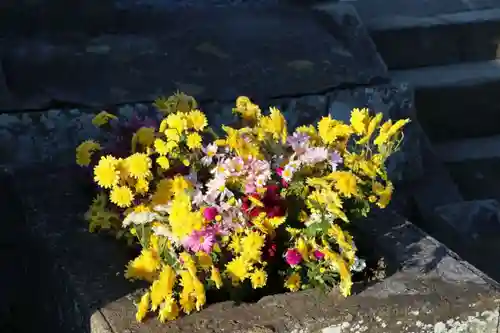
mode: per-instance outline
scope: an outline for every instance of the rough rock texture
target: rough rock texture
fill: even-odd
[[[0,147],[0,165],[13,166],[27,165],[38,162],[50,163],[65,165],[74,163],[75,147],[84,140],[92,138],[105,142],[113,138],[94,127],[91,122],[98,109],[72,109],[70,110],[50,110],[46,112],[33,112],[6,114],[0,114],[0,141],[8,143]],[[263,112],[267,112],[267,106],[274,106],[280,108],[287,119],[290,131],[301,124],[313,123],[327,114],[329,105],[336,110],[334,116],[337,117],[337,110],[343,110],[350,113],[351,107],[362,105],[367,101],[390,115],[397,118],[409,116],[409,108],[412,104],[410,91],[401,91],[394,87],[377,87],[373,88],[362,88],[353,92],[345,91],[340,92],[338,100],[344,102],[341,106],[334,95],[306,95],[301,97],[273,99],[265,101],[260,104]],[[415,177],[418,170],[418,137],[411,136],[411,126],[406,134],[409,140],[416,141],[403,144],[402,154],[396,160],[394,178],[405,177],[402,170],[410,163],[414,171],[411,177]],[[214,103],[201,103],[200,107],[208,116],[210,125],[216,130],[223,124],[235,122],[236,118],[232,113],[233,103]],[[148,119],[158,122],[160,115],[152,106],[145,104],[137,104],[107,109],[118,116],[120,121],[127,122],[136,116],[143,120]],[[347,107],[345,103],[350,103]]]
[[[443,206],[436,207],[435,213],[442,221],[447,223],[458,231],[466,236],[475,239],[479,237],[493,237],[497,238],[500,233],[500,205],[497,200],[491,199],[489,200],[477,200],[454,203]]]
[[[455,323],[482,325],[484,333],[497,332],[490,329],[496,319],[498,294],[495,290],[496,284],[479,271],[459,258],[444,246],[401,217],[385,212],[375,212],[371,218],[357,223],[359,231],[373,241],[373,247],[387,256],[389,266],[393,268],[401,267],[400,271],[383,281],[346,300],[333,293],[329,295],[312,291],[266,297],[257,303],[237,306],[230,302],[215,304],[200,312],[166,325],[160,325],[154,318],[141,325],[134,322],[134,290],[138,287],[127,283],[121,275],[126,259],[126,252],[115,241],[87,233],[80,219],[90,197],[85,193],[81,175],[70,169],[41,169],[37,171],[30,169],[15,172],[16,187],[24,203],[31,234],[40,237],[54,261],[58,274],[57,285],[53,285],[55,298],[72,297],[76,306],[64,308],[63,315],[73,319],[75,331],[102,333],[125,332],[131,333],[182,332],[319,332],[328,327],[332,329],[342,328],[342,332],[387,332],[388,328],[402,328],[397,332],[411,332],[420,327],[427,329]],[[52,189],[49,196],[43,194],[48,187]],[[59,185],[51,188],[56,181]]]
[[[3,41],[6,50],[3,58],[4,72],[10,89],[17,99],[15,109],[44,108],[52,102],[94,107],[151,101],[160,95],[180,90],[204,100],[229,102],[241,93],[260,99],[318,93],[340,86],[366,84],[378,79],[387,77],[386,67],[378,55],[355,11],[343,11],[330,21],[336,26],[330,32],[316,22],[315,16],[308,11],[282,6],[243,9],[235,8],[194,8],[170,10],[148,9],[142,6],[134,10],[105,12],[101,21],[85,21],[81,25],[55,28],[44,36],[40,31],[36,37],[26,38],[13,37]],[[90,31],[100,24],[104,25],[98,31]]]
[[[369,107],[372,112],[382,112],[385,120],[390,119],[397,120],[406,118],[410,118],[411,122],[405,127],[404,134],[404,140],[399,152],[392,156],[389,162],[388,166],[390,178],[395,182],[402,183],[416,181],[422,177],[423,171],[421,145],[422,135],[416,118],[413,89],[406,84],[403,83],[395,85],[382,85],[370,87],[364,87],[348,90],[338,90],[329,94],[329,100],[328,111],[333,118],[349,122],[351,110],[355,108]]]

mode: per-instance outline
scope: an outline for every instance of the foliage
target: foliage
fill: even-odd
[[[91,167],[100,192],[86,215],[92,229],[104,228],[136,240],[142,247],[140,254],[127,265],[126,278],[146,280],[152,284],[137,304],[137,320],[141,321],[149,311],[157,311],[160,321],[173,320],[183,313],[198,311],[206,304],[206,291],[224,288],[231,292],[245,285],[254,289],[263,288],[270,279],[282,279],[280,284],[292,291],[309,288],[338,286],[343,295],[350,295],[352,272],[363,270],[363,260],[357,257],[354,239],[345,229],[351,218],[367,214],[372,204],[383,208],[389,203],[393,189],[384,165],[388,157],[397,150],[402,138],[402,129],[409,120],[383,121],[382,114],[371,115],[367,109],[353,109],[349,124],[324,116],[318,123],[299,127],[289,134],[284,116],[273,106],[266,115],[246,97],[239,97],[233,110],[241,119],[242,127],[222,126],[224,135],[220,138],[208,126],[206,115],[198,109],[194,99],[181,93],[155,102],[163,117],[159,126],[141,126],[130,137],[130,154],[126,156],[111,155],[95,140],[84,141],[77,149],[77,164]],[[116,116],[101,111],[94,120],[94,124],[103,128]]]

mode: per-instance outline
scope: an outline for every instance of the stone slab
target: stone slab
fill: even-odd
[[[171,332],[290,332],[328,332],[341,328],[343,332],[359,332],[366,329],[372,332],[387,332],[388,328],[403,328],[407,331],[421,327],[421,332],[430,332],[451,320],[462,325],[479,325],[484,333],[497,332],[490,329],[497,319],[499,294],[496,290],[497,284],[444,246],[403,218],[386,212],[377,212],[363,223],[357,224],[362,232],[373,239],[375,248],[388,255],[388,265],[402,267],[398,273],[346,300],[339,298],[335,293],[328,295],[312,291],[266,297],[257,303],[237,306],[230,302],[215,304],[200,312],[162,326],[155,320],[147,320],[142,326],[134,322],[133,294],[136,286],[127,285],[120,273],[123,268],[124,252],[114,241],[86,233],[79,219],[86,205],[86,195],[80,191],[82,180],[71,170],[28,169],[15,172],[16,186],[26,208],[28,222],[32,227],[31,233],[38,235],[46,244],[47,249],[53,256],[55,266],[60,268],[59,282],[63,279],[66,288],[56,292],[64,294],[72,290],[80,315],[79,323],[89,325],[91,333],[116,332],[142,333]],[[52,190],[50,196],[40,194],[55,182],[61,185]]]
[[[425,0],[408,0],[403,2],[396,0],[387,0],[389,1],[377,0],[373,1],[367,0],[340,0],[346,2],[352,5],[356,8],[364,22],[369,22],[372,20],[384,17],[397,19],[399,17],[408,17],[412,18],[419,17],[430,17],[438,15],[449,14],[466,11],[497,8],[499,3],[495,0],[447,0],[430,2]]]
[[[315,16],[308,11],[281,6],[263,8],[250,8],[243,11],[236,8],[196,8],[154,11],[114,12],[98,35],[84,31],[70,30],[27,39],[11,38],[7,43],[9,47],[4,57],[4,70],[11,90],[21,103],[16,108],[42,108],[55,102],[73,105],[100,107],[122,103],[151,101],[160,95],[169,94],[179,89],[202,100],[230,101],[239,95],[248,95],[258,99],[319,93],[341,86],[367,84],[378,78],[388,77],[385,66],[371,44],[365,44],[370,40],[361,22],[350,12],[341,12],[333,35],[316,22]]]
[[[417,211],[415,223],[455,251],[463,258],[472,263],[495,279],[500,280],[500,272],[495,255],[500,251],[497,234],[494,226],[487,223],[493,219],[488,217],[497,214],[492,211],[493,207],[487,199],[500,197],[491,196],[491,189],[498,193],[498,185],[490,178],[481,179],[476,176],[481,171],[472,168],[457,170],[451,169],[439,159],[426,139],[427,143],[423,153],[424,175],[421,180],[409,186],[406,190],[413,202]],[[481,195],[471,195],[470,188],[475,189],[475,193],[481,193]],[[495,166],[488,166],[488,170],[495,172]],[[449,169],[453,171],[450,175]],[[453,214],[457,218],[452,218]]]
[[[424,170],[423,176],[419,181],[412,184],[410,192],[420,213],[424,221],[431,222],[436,207],[444,205],[463,201],[463,198],[458,187],[439,157],[435,152],[432,145],[422,129],[418,126],[421,132],[422,154],[422,162]]]
[[[459,187],[461,192],[466,200],[476,200],[495,199],[500,201],[500,176],[498,172],[500,165],[500,158],[496,157],[490,157],[492,158],[476,159],[472,159],[454,163],[447,163],[446,165],[451,175],[456,183]]]
[[[500,205],[498,201],[494,199],[486,199],[484,200],[473,200],[450,204],[442,206],[436,207],[435,213],[441,220],[449,225],[465,237],[473,241],[498,241],[500,233]]]
[[[458,139],[494,135],[498,133],[498,128],[495,124],[500,120],[499,114],[500,96],[497,92],[500,88],[500,79],[499,60],[494,61],[456,64],[445,66],[437,66],[390,72],[394,82],[407,82],[415,87],[416,107],[418,111],[418,118],[422,126],[433,142],[441,142]],[[470,116],[472,111],[475,116]]]
[[[499,37],[498,30],[500,23],[500,8],[466,11],[449,14],[444,14],[428,17],[382,17],[378,19],[370,20],[367,24],[378,50],[390,69],[399,69],[444,65],[463,62],[485,61],[495,59],[500,55],[497,41]],[[416,52],[419,56],[415,57]]]
[[[434,145],[435,151],[439,155],[441,160],[446,163],[453,163],[466,162],[469,160],[482,160],[500,157],[500,135],[493,135],[493,136],[474,138],[449,141]]]

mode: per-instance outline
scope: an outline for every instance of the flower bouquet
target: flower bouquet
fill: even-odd
[[[271,107],[266,115],[246,97],[239,97],[233,110],[240,118],[239,126],[222,126],[220,133],[208,127],[206,115],[198,109],[195,100],[181,93],[155,103],[163,117],[158,127],[140,127],[131,137],[130,155],[113,155],[96,141],[86,140],[77,149],[77,164],[92,167],[94,179],[100,190],[86,215],[92,227],[107,228],[136,241],[141,247],[140,254],[127,265],[125,277],[148,281],[150,285],[138,302],[136,318],[140,322],[148,312],[157,312],[160,321],[176,319],[180,314],[201,310],[206,303],[208,291],[228,292],[231,298],[244,288],[261,289],[269,285],[294,291],[309,288],[338,286],[344,297],[350,294],[353,273],[364,268],[363,260],[357,257],[354,240],[348,231],[350,220],[367,214],[373,204],[383,208],[389,203],[393,189],[384,165],[388,157],[397,150],[402,138],[402,129],[409,120],[384,121],[381,114],[371,115],[368,109],[353,109],[349,124],[324,116],[318,123],[299,127],[289,133],[284,116],[277,108]],[[103,126],[116,116],[103,112],[94,118],[96,126]]]

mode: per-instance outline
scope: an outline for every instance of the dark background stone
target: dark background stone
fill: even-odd
[[[337,87],[368,84],[387,75],[385,66],[378,56],[359,20],[348,13],[340,16],[333,34],[316,23],[314,15],[307,11],[285,7],[274,6],[242,10],[238,8],[220,8],[161,10],[145,7],[123,10],[103,8],[89,14],[67,11],[68,17],[63,20],[53,19],[50,15],[59,15],[57,11],[50,12],[48,21],[29,23],[30,29],[39,26],[38,30],[20,32],[4,40],[4,72],[9,88],[19,101],[18,108],[41,108],[55,101],[77,105],[98,106],[130,102],[151,101],[158,96],[180,90],[194,95],[201,100],[229,101],[244,93],[258,99],[318,93]]]

